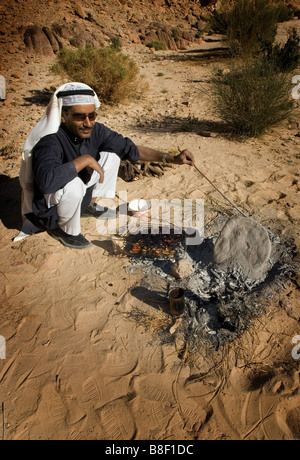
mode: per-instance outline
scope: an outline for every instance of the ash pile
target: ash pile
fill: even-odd
[[[211,228],[210,233],[199,245],[186,245],[186,235],[162,235],[141,234],[128,236],[123,252],[131,256],[131,271],[138,269],[143,271],[145,275],[142,287],[132,289],[132,295],[137,295],[142,292],[152,307],[170,313],[169,292],[175,288],[180,288],[184,293],[184,310],[180,318],[170,320],[170,327],[161,331],[160,336],[163,341],[173,341],[175,336],[180,336],[183,342],[188,345],[190,351],[198,351],[203,345],[216,349],[240,336],[249,326],[253,318],[258,317],[264,312],[265,307],[281,288],[285,280],[292,277],[295,268],[292,263],[295,255],[292,245],[283,244],[280,239],[255,221],[241,217],[235,217],[224,222],[222,218]],[[174,321],[177,326],[174,335]]]

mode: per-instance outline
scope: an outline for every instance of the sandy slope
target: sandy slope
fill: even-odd
[[[113,255],[110,237],[99,234],[96,220],[90,218],[82,221],[82,232],[95,244],[85,252],[68,250],[43,232],[16,244],[11,243],[20,223],[18,174],[19,154],[13,151],[10,158],[1,157],[1,217],[0,230],[1,278],[0,333],[6,340],[6,360],[0,360],[0,399],[4,413],[6,439],[189,439],[300,439],[300,423],[299,362],[292,357],[292,338],[299,334],[299,281],[288,281],[269,299],[265,315],[252,322],[242,338],[208,355],[203,347],[191,368],[179,357],[181,343],[163,344],[154,331],[162,316],[171,325],[172,318],[159,313],[159,308],[167,309],[166,301],[157,294],[166,290],[164,282],[150,288],[146,275],[133,270],[127,257]],[[153,53],[139,45],[131,45],[126,51],[134,57],[149,84],[149,91],[141,100],[116,108],[103,108],[100,119],[110,127],[132,138],[135,142],[168,151],[184,147],[194,152],[198,165],[218,187],[250,215],[266,226],[283,241],[294,241],[297,252],[300,246],[299,231],[299,102],[290,119],[259,139],[238,142],[222,134],[210,106],[207,90],[214,62],[188,59],[192,53]],[[20,77],[8,77],[8,101],[1,105],[1,144],[20,148],[28,132],[45,108],[23,100],[33,92],[63,83],[47,71],[51,60],[36,60],[10,70],[10,75],[20,72]],[[127,191],[128,200],[135,198],[205,198],[207,221],[214,219],[228,205],[194,169],[184,166],[168,169],[162,178],[146,178],[130,183],[118,180],[118,192]],[[144,295],[134,295],[134,288],[143,286]],[[140,311],[142,320],[130,316],[131,311]]]

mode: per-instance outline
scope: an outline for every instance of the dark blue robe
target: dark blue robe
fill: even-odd
[[[59,218],[57,214],[56,206],[48,208],[43,194],[54,193],[61,189],[78,176],[85,183],[89,182],[90,176],[85,169],[79,173],[77,173],[73,160],[83,155],[89,154],[99,162],[101,151],[112,152],[118,155],[121,160],[128,160],[135,162],[139,160],[139,155],[137,147],[131,140],[111,130],[102,124],[96,122],[89,139],[82,140],[78,138],[64,127],[63,123],[57,133],[46,136],[41,139],[34,148],[32,154],[33,158],[34,188],[33,213],[25,216],[40,228],[49,229],[54,229],[58,227],[58,222]],[[89,206],[92,196],[93,187],[88,188],[82,204],[82,213]]]

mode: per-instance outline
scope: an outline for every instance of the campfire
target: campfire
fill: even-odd
[[[142,235],[140,234],[128,239],[127,251],[132,255],[136,255],[140,256],[158,258],[173,258],[175,257],[180,245],[182,244],[184,239],[183,235],[177,235],[173,234],[165,235],[160,234],[158,235]]]
[[[210,237],[206,237],[200,245],[190,246],[186,245],[186,237],[185,233],[177,234],[172,230],[168,235],[161,233],[153,235],[145,234],[128,235],[123,239],[122,253],[131,257],[131,264],[129,270],[140,270],[144,272],[147,289],[147,298],[154,297],[151,306],[170,315],[169,328],[160,331],[164,340],[173,340],[175,335],[181,337],[182,343],[196,354],[202,346],[207,346],[216,349],[240,336],[249,326],[252,319],[259,316],[263,313],[265,306],[275,294],[276,288],[280,289],[285,279],[290,278],[293,271],[293,250],[291,246],[286,246],[274,235],[268,230],[271,250],[266,265],[266,270],[257,277],[253,277],[253,272],[246,273],[244,268],[237,263],[225,265],[216,263],[214,250],[221,232],[211,228]],[[178,290],[184,298],[184,307],[179,322],[170,305],[170,293]],[[172,326],[177,321],[176,334]],[[135,295],[134,288],[131,295]],[[221,228],[218,222],[217,227]]]

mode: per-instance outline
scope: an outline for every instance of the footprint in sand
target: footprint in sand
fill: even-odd
[[[91,335],[94,331],[99,331],[103,329],[108,320],[108,312],[98,311],[89,311],[81,310],[77,315],[75,322],[75,328],[79,333]]]
[[[231,384],[237,388],[239,388],[243,391],[254,391],[260,388],[270,380],[274,377],[275,374],[273,369],[268,366],[261,366],[257,367],[250,368],[246,370],[238,368],[233,368],[231,373],[230,380]]]
[[[151,374],[146,377],[139,380],[135,383],[135,391],[138,397],[136,401],[139,410],[144,409],[150,418],[147,421],[145,429],[156,432],[157,429],[160,432],[165,429],[176,412],[176,402],[172,392],[172,380],[162,374]]]
[[[217,401],[219,407],[218,413],[226,423],[228,434],[237,439],[266,439],[270,440],[291,439],[300,439],[300,396],[293,396],[298,390],[292,378],[288,378],[285,374],[279,377],[272,367],[262,365],[258,365],[247,368],[233,368],[226,386],[223,391],[223,394],[218,396]],[[236,398],[236,394],[240,395],[239,401]],[[237,425],[237,420],[241,421]]]
[[[83,389],[89,401],[100,401],[102,397],[102,394],[99,386],[95,377],[89,377],[83,384]]]
[[[63,400],[56,390],[54,384],[49,384],[43,388],[40,397],[37,410],[34,414],[26,419],[18,426],[13,439],[15,440],[52,439],[64,439],[68,431],[68,410]]]
[[[114,345],[112,346],[104,352],[103,367],[105,370],[105,374],[110,377],[114,377],[118,378],[127,375],[135,369],[138,363],[138,350],[134,343],[134,339],[128,335],[130,334],[121,335],[114,339],[112,337],[112,344],[114,340]]]
[[[119,400],[112,401],[107,404],[98,411],[99,416],[101,424],[105,434],[105,439],[116,440],[131,440],[134,436],[136,429],[134,421],[130,410],[124,400],[118,399]]]
[[[110,377],[121,377],[127,375],[133,371],[137,365],[138,361],[138,358],[125,349],[115,350],[111,352],[107,352],[104,361],[103,366],[105,369],[106,375]]]
[[[152,374],[139,381],[136,386],[136,391],[138,395],[142,398],[160,403],[169,403],[170,406],[175,406],[176,402],[174,397],[172,393],[172,380],[162,374],[158,375],[156,374]]]
[[[288,399],[279,404],[276,413],[276,419],[278,424],[282,430],[288,437],[289,439],[293,439],[300,440],[300,396],[296,396]]]

